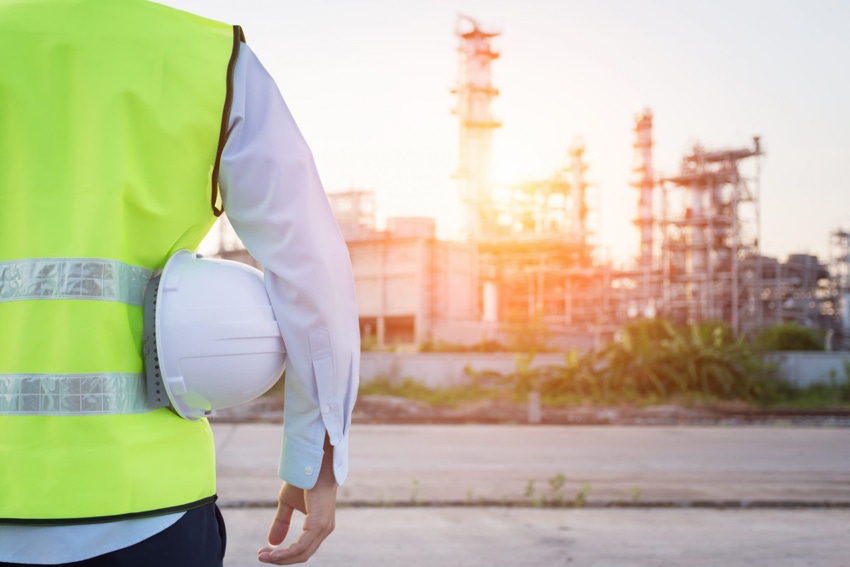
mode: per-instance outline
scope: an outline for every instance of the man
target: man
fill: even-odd
[[[0,565],[221,565],[225,544],[223,524],[215,506],[213,445],[207,421],[188,422],[166,409],[140,408],[133,396],[143,375],[141,290],[150,276],[178,249],[195,249],[223,207],[249,252],[264,265],[266,286],[287,350],[285,426],[279,473],[284,481],[266,547],[257,554],[262,563],[289,564],[307,561],[333,528],[337,486],[346,478],[349,422],[356,395],[359,354],[358,327],[350,262],[308,149],[271,78],[242,41],[241,30],[143,0],[0,0],[0,433]],[[297,542],[280,548],[295,508],[307,514]]]

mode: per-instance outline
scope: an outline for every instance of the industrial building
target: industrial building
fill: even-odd
[[[469,345],[495,341],[508,345],[517,333],[531,334],[550,347],[585,349],[608,340],[626,322],[641,318],[664,317],[681,324],[711,320],[726,321],[737,332],[750,333],[783,320],[828,330],[833,348],[850,348],[850,234],[838,230],[832,236],[833,256],[825,263],[810,255],[794,254],[784,262],[760,254],[760,171],[765,152],[758,136],[749,147],[708,149],[696,144],[682,159],[678,174],[659,178],[653,166],[653,114],[648,108],[635,117],[634,157],[635,222],[641,238],[633,269],[615,269],[600,257],[596,240],[599,212],[585,178],[585,144],[577,138],[569,149],[567,163],[551,178],[525,183],[496,194],[492,177],[492,140],[501,124],[493,115],[492,103],[499,93],[492,81],[491,65],[500,56],[493,43],[500,34],[460,15],[456,30],[459,57],[458,82],[454,90],[459,131],[457,182],[464,237],[460,242],[437,239],[434,218],[388,218],[384,229],[377,231],[375,194],[362,188],[329,195],[329,199],[350,251],[357,290],[363,342],[370,347],[418,348],[427,344],[445,343]],[[249,261],[243,249],[222,239],[219,255]]]

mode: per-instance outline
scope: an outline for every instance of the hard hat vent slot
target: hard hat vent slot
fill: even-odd
[[[160,286],[161,275],[155,275],[148,283],[144,300],[144,350],[146,374],[148,404],[153,407],[163,407],[168,405],[169,401],[163,399],[162,392],[161,372],[160,368],[157,344],[157,337],[155,321],[155,316],[157,297]]]

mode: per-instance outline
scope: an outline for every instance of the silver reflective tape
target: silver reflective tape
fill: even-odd
[[[142,306],[145,285],[152,274],[150,270],[115,260],[80,258],[40,258],[0,262],[0,302],[41,299],[77,299],[110,301]]]
[[[83,415],[144,413],[153,410],[147,404],[147,392],[143,374],[127,373],[98,373],[94,374],[0,374],[0,415]]]

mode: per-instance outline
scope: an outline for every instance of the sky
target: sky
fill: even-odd
[[[503,126],[494,134],[494,176],[504,186],[548,177],[567,164],[567,150],[577,136],[585,141],[588,180],[593,186],[599,211],[599,240],[607,256],[624,265],[637,254],[637,190],[631,187],[635,114],[648,107],[654,114],[654,166],[661,175],[675,175],[682,156],[698,142],[708,149],[751,147],[753,136],[760,136],[766,154],[760,163],[761,253],[782,258],[791,253],[813,253],[827,260],[831,231],[850,225],[850,1],[730,0],[701,1],[643,0],[159,0],[166,4],[244,27],[248,43],[275,80],[312,149],[326,190],[374,189],[380,220],[389,216],[435,216],[440,234],[448,239],[457,233],[457,187],[452,175],[457,166],[458,123],[451,112],[458,65],[454,30],[458,14],[468,15],[501,34],[494,42],[502,56],[493,63],[493,82],[500,92],[493,109]]]

